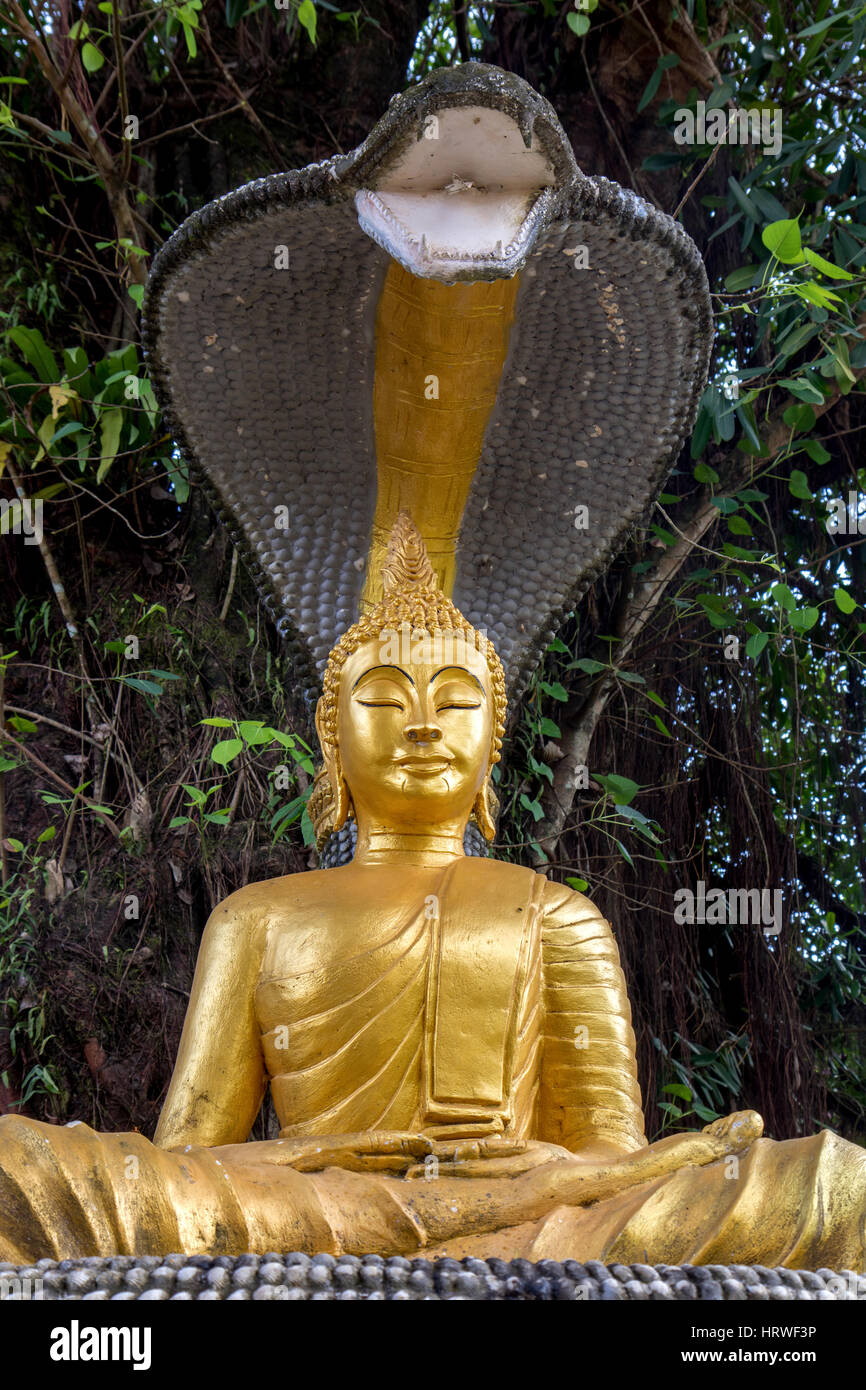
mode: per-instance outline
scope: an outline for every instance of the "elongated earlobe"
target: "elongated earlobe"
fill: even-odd
[[[317,827],[317,839],[326,839],[329,834],[339,831],[353,812],[351,796],[343,775],[338,746],[327,737],[323,725],[323,702],[320,698],[316,712],[316,728],[322,751],[325,772],[330,796],[320,799],[321,805],[318,813],[321,824]]]
[[[499,806],[498,799],[492,789],[489,770],[476,797],[473,807],[473,813],[479,828],[487,841],[492,842],[495,837],[496,829],[495,822]]]
[[[351,796],[343,774],[338,750],[335,746],[326,760],[326,765],[333,798],[333,820],[332,831],[337,832],[343,827],[352,809]]]

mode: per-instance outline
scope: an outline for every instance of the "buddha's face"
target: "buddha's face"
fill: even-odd
[[[338,732],[340,762],[358,816],[394,830],[414,830],[467,820],[489,765],[494,714],[488,665],[484,655],[462,641],[458,648],[423,640],[394,655],[378,640],[370,640],[350,655],[341,674]]]

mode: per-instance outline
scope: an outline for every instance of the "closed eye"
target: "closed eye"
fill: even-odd
[[[386,707],[396,708],[401,710],[405,707],[399,701],[386,699],[368,700],[358,699],[358,703],[364,706],[373,708]]]
[[[455,701],[437,706],[437,712],[441,712],[452,709],[460,709],[471,710],[481,708],[480,702],[457,702]]]

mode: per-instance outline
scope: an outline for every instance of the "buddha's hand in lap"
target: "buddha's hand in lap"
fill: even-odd
[[[423,1163],[410,1167],[405,1176],[410,1179],[423,1179],[431,1177],[431,1168],[437,1177],[476,1178],[517,1177],[540,1166],[574,1157],[567,1149],[555,1144],[511,1138],[503,1135],[494,1135],[489,1137],[459,1140],[451,1139],[434,1141],[430,1157]],[[430,1161],[431,1156],[435,1161],[435,1169]]]
[[[266,1165],[293,1168],[301,1172],[316,1172],[335,1167],[351,1171],[402,1174],[433,1153],[433,1141],[426,1136],[412,1132],[368,1131],[337,1135],[303,1136],[226,1146],[219,1149],[222,1163],[244,1166]]]
[[[684,1168],[703,1167],[744,1151],[763,1134],[762,1116],[753,1111],[741,1111],[719,1119],[697,1132],[671,1135],[647,1147],[615,1157],[595,1155],[591,1149],[571,1155],[571,1163],[552,1165],[525,1176],[524,1182],[543,1191],[549,1200],[581,1205],[605,1199],[629,1188],[667,1176]]]

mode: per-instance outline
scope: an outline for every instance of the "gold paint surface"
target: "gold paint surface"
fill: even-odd
[[[359,835],[351,864],[246,886],[216,907],[205,928],[178,1058],[153,1145],[139,1134],[99,1135],[82,1123],[62,1129],[14,1115],[0,1116],[0,1260],[19,1264],[92,1255],[287,1251],[488,1256],[671,1263],[724,1263],[854,1268],[864,1255],[860,1236],[866,1222],[866,1151],[830,1133],[778,1143],[762,1138],[761,1117],[749,1111],[646,1145],[629,1004],[611,927],[585,897],[517,865],[463,855],[463,835],[470,813],[483,797],[497,746],[496,663],[473,644],[447,663],[422,650],[396,665],[369,634],[403,594],[413,611],[456,623],[415,542],[391,550],[387,597],[370,628],[358,623],[336,648],[317,717],[334,808],[354,811]],[[268,1083],[282,1128],[278,1140],[245,1143]]]
[[[415,277],[393,260],[387,273],[377,312],[374,400],[378,493],[361,610],[369,607],[382,596],[381,571],[390,532],[400,511],[408,510],[423,537],[442,591],[449,595],[453,592],[457,536],[507,353],[520,277],[447,286],[434,280]]]

